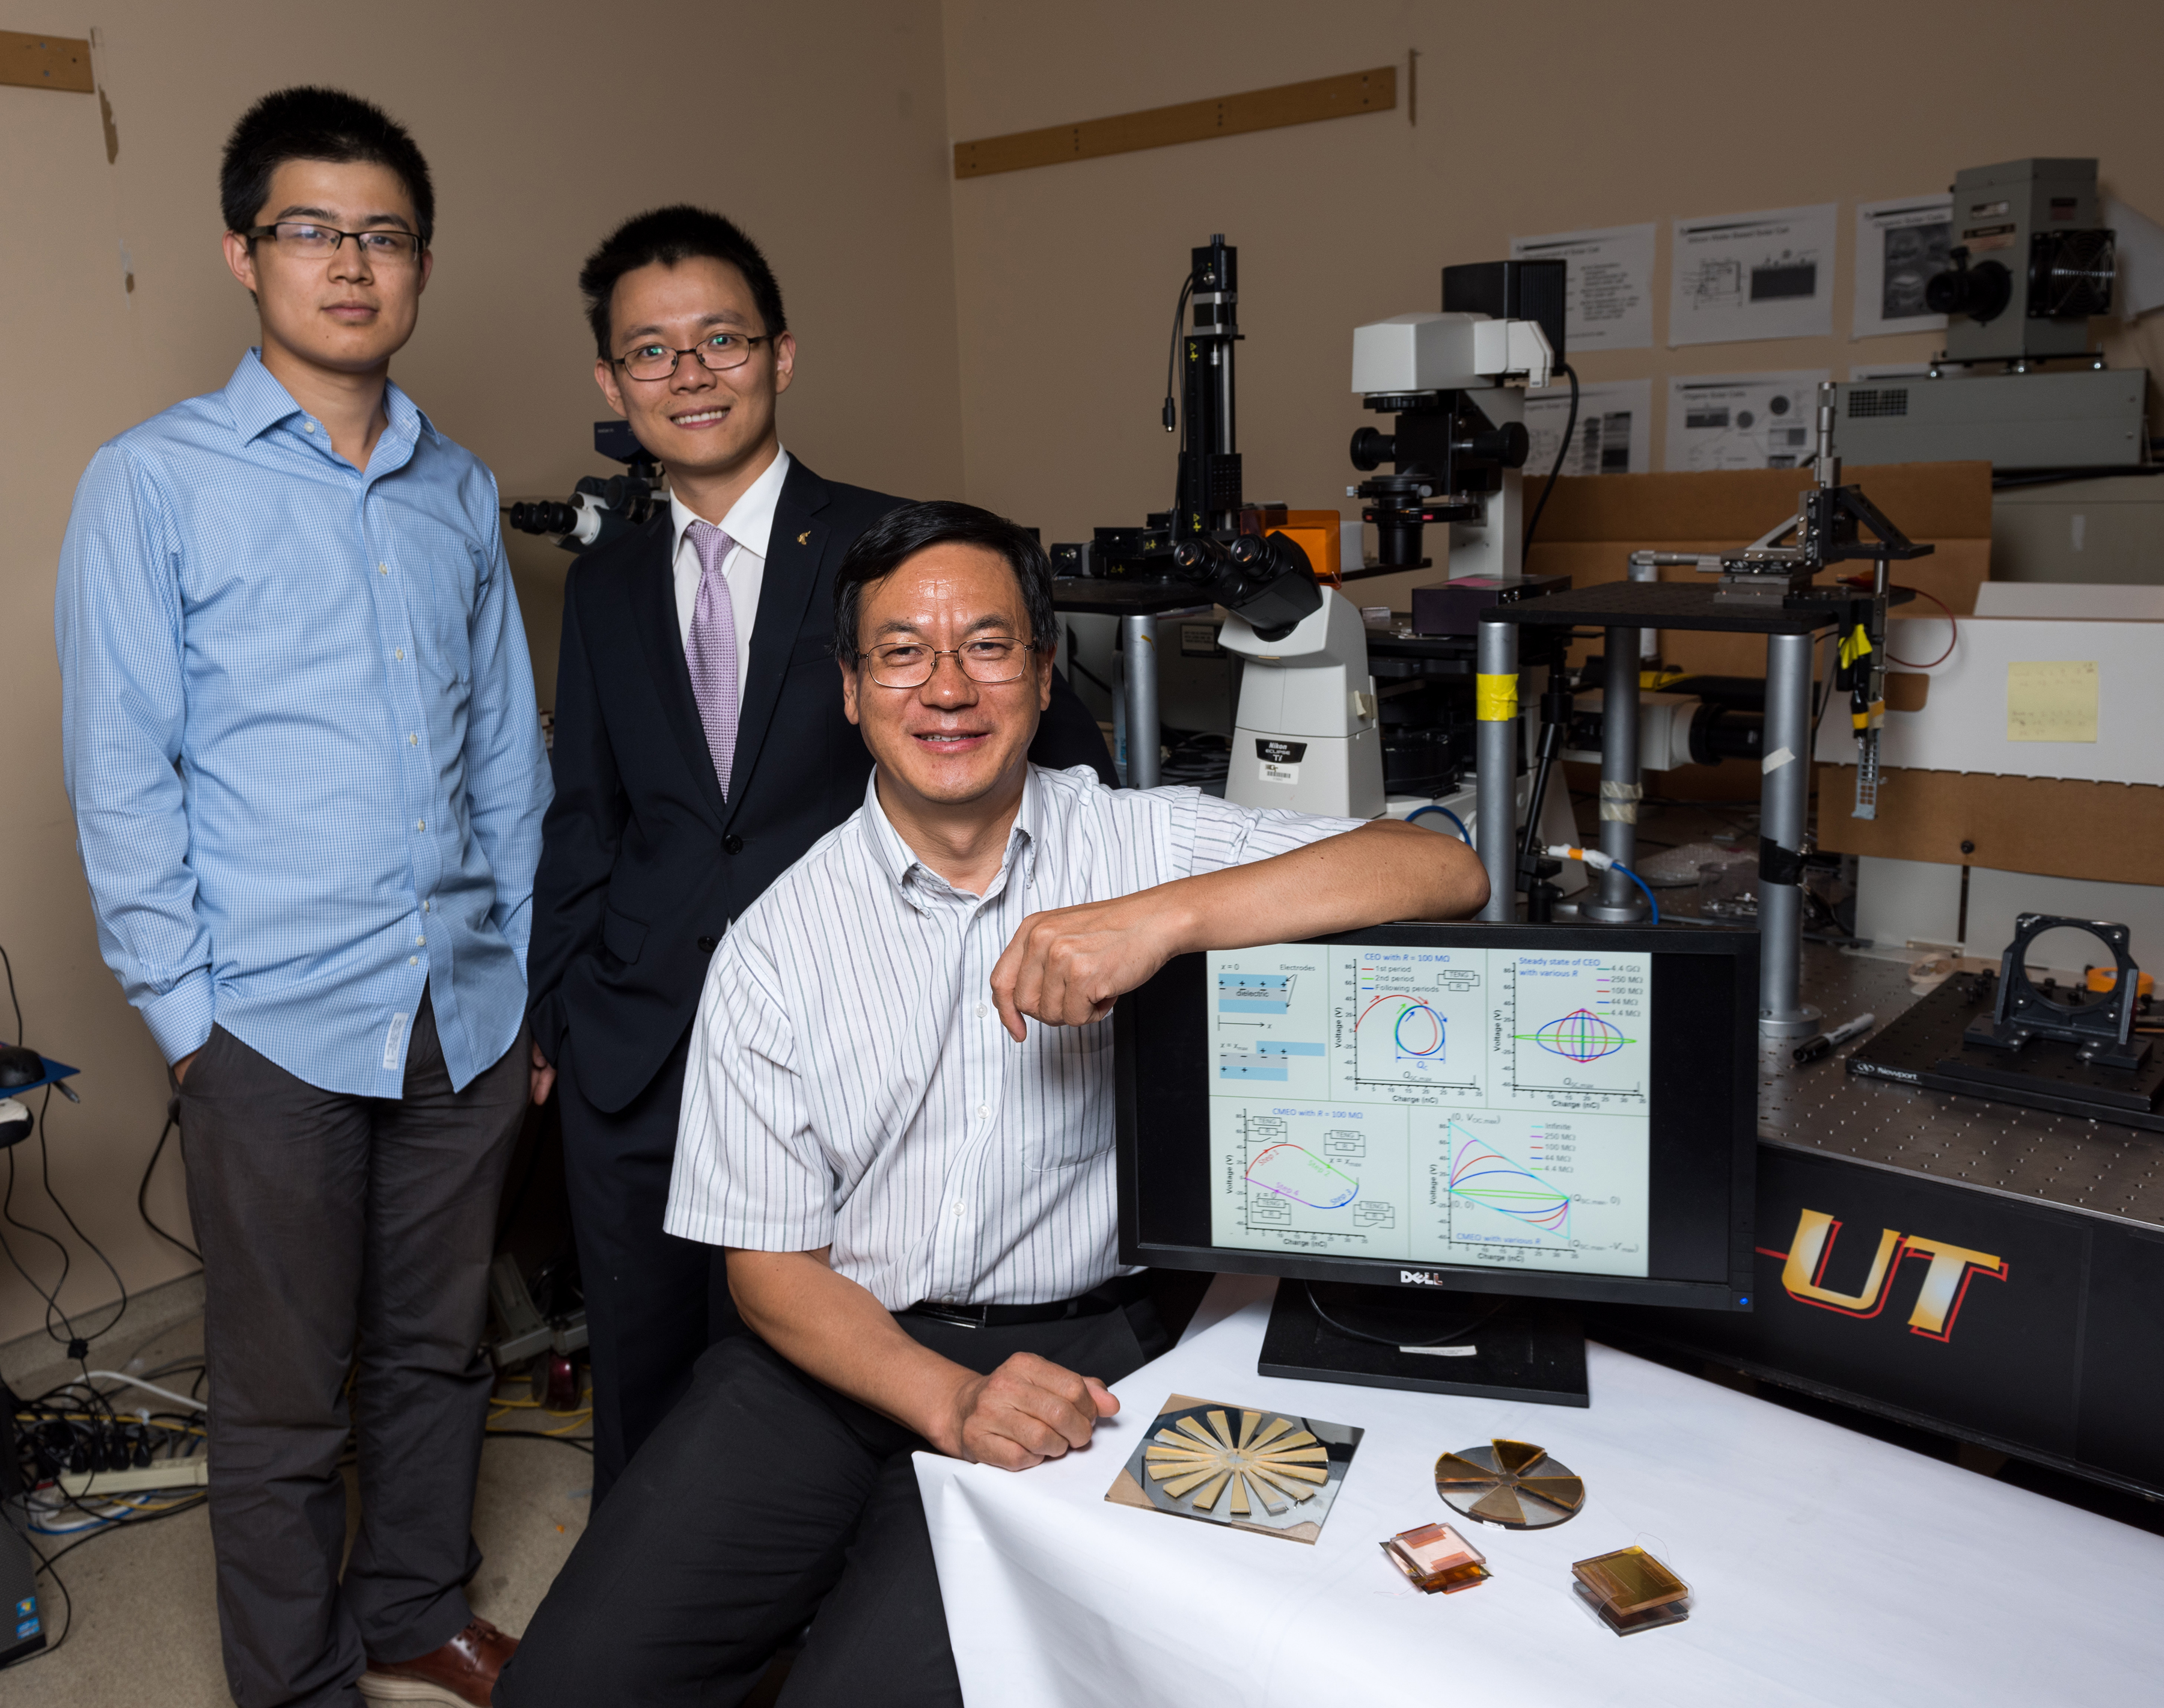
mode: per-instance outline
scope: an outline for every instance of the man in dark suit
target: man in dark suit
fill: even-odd
[[[833,570],[857,535],[904,500],[823,480],[781,449],[775,416],[796,354],[773,273],[754,243],[718,214],[678,205],[632,218],[594,251],[580,276],[597,345],[596,383],[670,476],[670,504],[634,534],[580,557],[566,585],[554,725],[555,798],[544,822],[529,960],[535,1101],[559,1088],[574,1227],[586,1294],[594,1387],[596,1505],[688,1383],[693,1361],[735,1322],[712,1249],[662,1232],[689,1035],[709,959],[727,928],[776,877],[862,803],[871,759],[843,711],[831,638]],[[1111,781],[1101,734],[1062,680],[1030,757],[1045,765],[1090,765]]]

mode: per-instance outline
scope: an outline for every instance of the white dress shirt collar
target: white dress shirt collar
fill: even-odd
[[[1035,765],[1026,770],[1022,801],[1011,828],[1001,870],[980,898],[956,889],[917,854],[885,814],[878,793],[878,767],[867,780],[864,820],[867,842],[876,862],[906,901],[920,912],[925,911],[917,892],[921,886],[933,894],[979,903],[994,901],[1003,894],[1009,874],[1026,860],[1032,869],[1043,807]]]
[[[743,493],[718,524],[736,545],[763,559],[767,557],[778,501],[792,462],[785,448]],[[670,496],[672,525],[670,560],[673,562],[691,523],[701,518],[672,491]]]

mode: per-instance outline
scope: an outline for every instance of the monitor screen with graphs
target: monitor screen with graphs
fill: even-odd
[[[1748,933],[1467,924],[1388,927],[1335,938],[1181,956],[1122,1002],[1118,1027],[1122,1255],[1125,1261],[1347,1280],[1720,1307],[1748,1298],[1756,1075],[1757,937]]]

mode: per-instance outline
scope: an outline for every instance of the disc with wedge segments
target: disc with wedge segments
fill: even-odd
[[[1499,1438],[1482,1445],[1442,1455],[1437,1462],[1435,1475],[1439,1495],[1455,1512],[1479,1521],[1515,1529],[1542,1528],[1563,1522],[1576,1514],[1585,1500],[1584,1482],[1538,1445]]]

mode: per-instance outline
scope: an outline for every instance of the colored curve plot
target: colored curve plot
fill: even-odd
[[[1583,1007],[1543,1024],[1527,1037],[1542,1048],[1582,1064],[1615,1054],[1631,1041],[1609,1020]]]
[[[1480,972],[1470,966],[1361,964],[1349,984],[1340,1013],[1340,1044],[1349,1043],[1354,1085],[1386,1085],[1405,1091],[1478,1093],[1484,1059],[1479,1017]]]
[[[1447,1188],[1453,1201],[1496,1212],[1536,1232],[1568,1240],[1571,1196],[1452,1122],[1449,1129],[1458,1140],[1451,1161]],[[1479,1242],[1480,1235],[1458,1231],[1453,1222],[1452,1238]]]
[[[1286,1142],[1271,1145],[1257,1155],[1245,1171],[1245,1179],[1251,1184],[1310,1208],[1337,1209],[1349,1204],[1359,1194],[1359,1181],[1299,1144]]]

